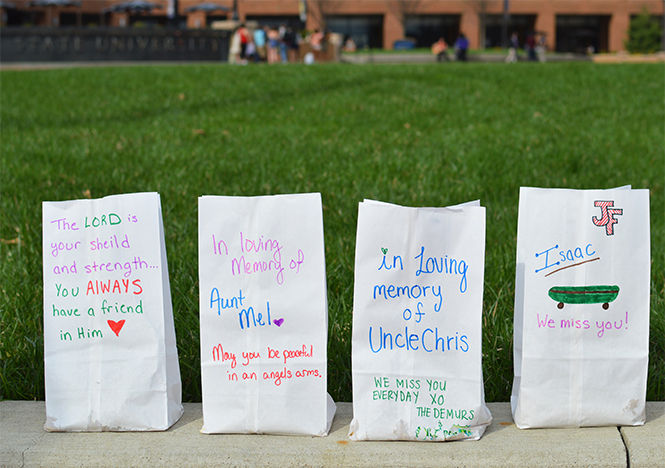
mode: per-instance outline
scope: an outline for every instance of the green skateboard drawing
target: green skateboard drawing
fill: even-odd
[[[614,301],[617,297],[619,292],[619,287],[615,285],[602,285],[598,286],[556,286],[551,288],[548,292],[549,297],[558,302],[557,307],[561,310],[565,304],[592,304],[601,303],[603,309],[608,310],[610,302]]]

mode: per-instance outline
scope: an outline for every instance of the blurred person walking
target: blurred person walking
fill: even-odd
[[[526,43],[526,47],[527,55],[529,61],[537,61],[536,48],[536,43],[535,34],[533,33],[529,33],[527,37]]]
[[[309,43],[311,47],[314,56],[317,62],[320,58],[323,45],[324,34],[317,27],[309,37]]]
[[[298,36],[296,32],[290,27],[288,27],[284,36],[284,42],[287,49],[288,61],[291,63],[297,63],[299,60],[299,49]]]
[[[268,31],[268,63],[273,64],[279,62],[279,34],[278,30],[274,28],[270,28]]]
[[[244,23],[241,23],[237,31],[239,35],[240,39],[240,59],[246,62],[247,56],[247,46],[249,42],[249,32]]]
[[[518,61],[519,40],[516,32],[513,32],[511,36],[508,55],[505,60],[506,63],[514,63]]]
[[[541,33],[538,39],[536,48],[536,52],[538,59],[543,64],[546,60],[546,37],[545,33]]]
[[[343,51],[346,52],[356,52],[357,48],[356,44],[352,37],[350,35],[346,35],[344,40],[343,43]]]
[[[231,37],[229,53],[229,64],[241,64],[241,43],[239,31],[239,28],[236,28],[233,32]]]
[[[464,33],[460,33],[455,43],[454,48],[455,46],[456,57],[458,61],[467,61],[467,53],[469,45],[469,41]]]
[[[279,51],[282,63],[288,63],[288,49],[285,40],[287,29],[283,24],[279,26]]]
[[[261,61],[265,61],[267,56],[266,45],[266,32],[264,27],[259,27],[254,31],[253,36],[254,44],[256,48],[256,51]]]
[[[433,44],[431,48],[432,53],[436,56],[437,62],[450,61],[447,52],[448,46],[443,38],[439,38],[438,41]]]

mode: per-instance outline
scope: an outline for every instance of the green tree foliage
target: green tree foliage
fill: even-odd
[[[625,43],[627,50],[632,53],[652,53],[658,51],[661,47],[661,36],[662,32],[657,20],[651,17],[647,10],[643,9],[639,15],[631,19],[628,34],[628,38]]]

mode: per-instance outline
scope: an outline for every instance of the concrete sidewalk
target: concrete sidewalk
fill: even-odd
[[[329,436],[323,438],[256,435],[205,435],[198,433],[202,425],[201,404],[186,402],[184,417],[167,432],[97,433],[46,433],[42,428],[45,418],[44,402],[20,401],[2,401],[0,405],[0,466],[251,466],[342,466],[365,467],[392,466],[480,466],[484,467],[529,466],[663,467],[665,463],[665,402],[651,402],[647,404],[647,424],[641,427],[519,430],[513,424],[508,403],[488,403],[495,420],[480,441],[440,443],[412,442],[350,442],[347,437],[352,410],[351,403],[338,403],[338,410]]]
[[[341,53],[340,61],[344,63],[357,64],[396,64],[437,63],[436,56],[431,53],[427,52],[391,53],[390,51],[372,52]],[[546,62],[589,62],[593,60],[591,56],[569,53],[546,54]],[[500,63],[504,63],[506,58],[507,52],[505,53],[475,53],[468,55],[467,62]],[[454,52],[450,51],[448,55],[450,60],[440,64],[452,63],[456,61],[454,58]],[[525,53],[521,51],[520,58],[520,62],[527,62]]]

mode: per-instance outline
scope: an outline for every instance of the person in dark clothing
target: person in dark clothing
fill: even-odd
[[[241,49],[240,52],[240,56],[241,60],[247,60],[247,46],[249,42],[249,32],[244,23],[241,23],[237,31],[239,35],[240,39],[240,45]]]
[[[291,27],[287,27],[283,40],[287,48],[287,56],[289,62],[299,62],[299,46],[296,33]]]
[[[509,51],[508,55],[505,60],[506,63],[514,63],[518,61],[519,41],[517,33],[513,32],[510,39]]]
[[[460,33],[460,34],[455,43],[455,47],[456,57],[458,61],[467,61],[467,51],[469,46],[469,42],[464,33]]]
[[[526,43],[526,47],[528,59],[530,61],[537,61],[538,59],[536,53],[536,43],[535,36],[532,32],[527,36]]]

